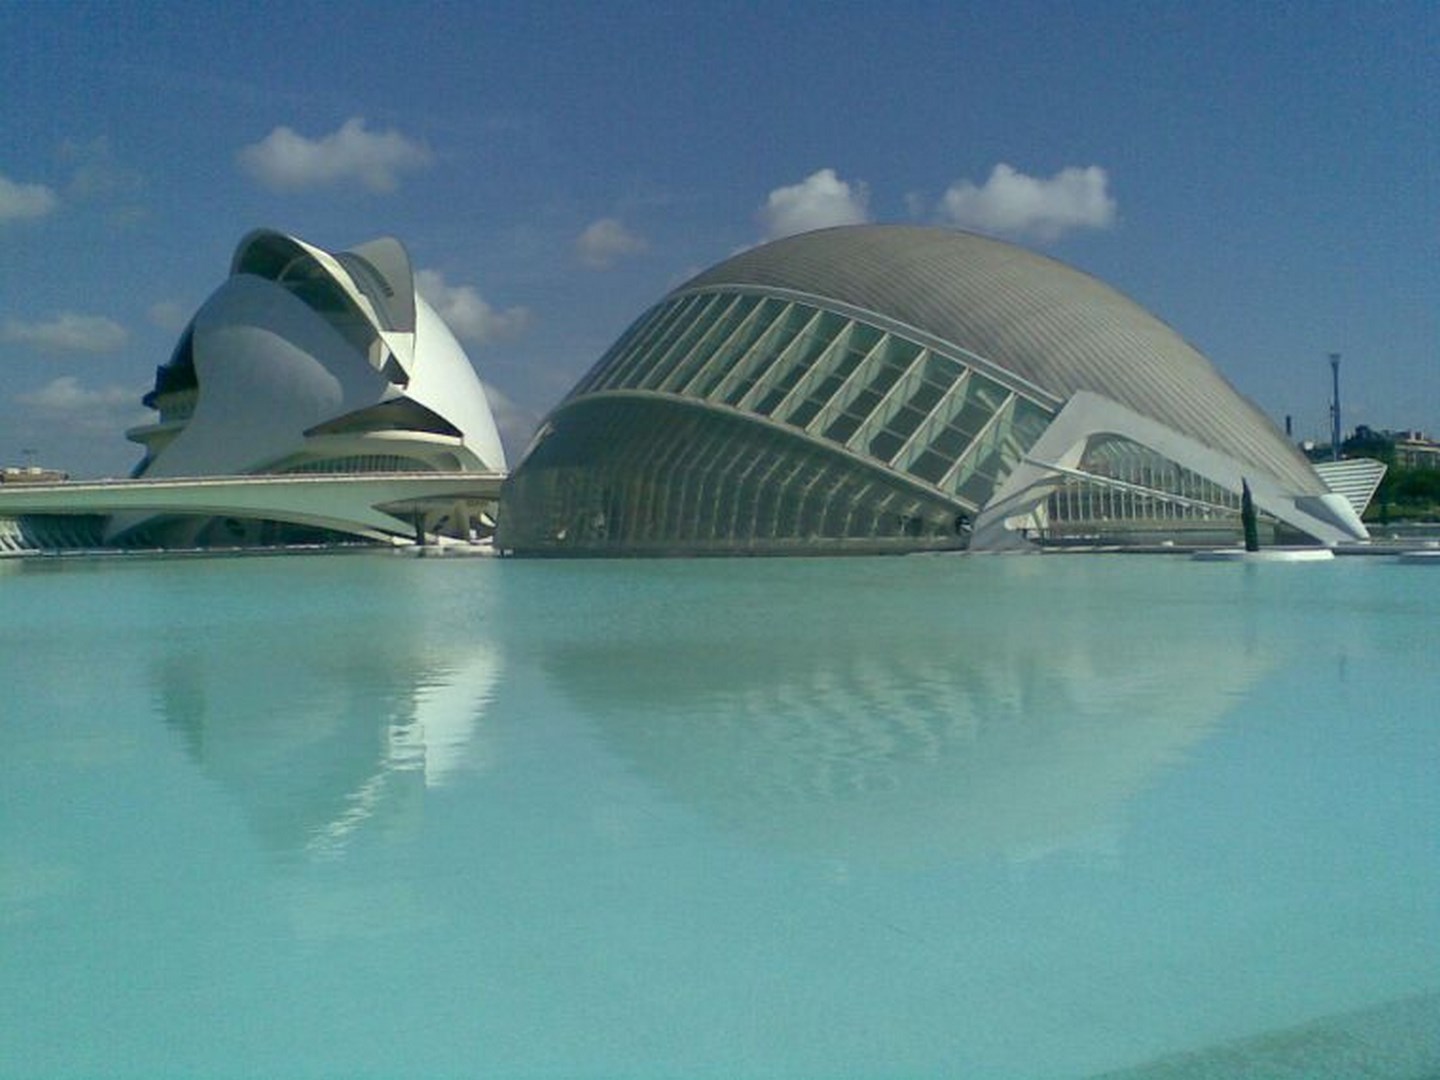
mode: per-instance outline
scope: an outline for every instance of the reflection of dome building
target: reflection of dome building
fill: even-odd
[[[504,453],[483,388],[463,349],[433,309],[416,293],[410,260],[399,242],[385,237],[334,255],[287,235],[261,230],[244,237],[234,254],[230,277],[198,311],[144,402],[159,413],[157,421],[127,433],[146,450],[133,475],[145,479],[256,474],[495,473],[505,469]],[[112,537],[166,543],[285,539],[286,527],[235,511],[230,516],[119,514],[110,525]]]
[[[746,596],[720,606],[702,629],[690,625],[707,582],[693,576],[627,585],[626,623],[556,649],[545,665],[554,685],[592,725],[602,743],[663,795],[749,843],[856,864],[920,865],[993,855],[1019,860],[1104,845],[1124,830],[1128,801],[1155,785],[1211,733],[1277,659],[1248,635],[1243,606],[1204,626],[1175,619],[1173,607],[1135,605],[1135,586],[1124,587],[1124,624],[1096,634],[1093,597],[1114,589],[1114,579],[1033,578],[1021,559],[954,575],[925,560],[916,570],[886,574],[856,619],[854,592],[824,588],[828,576],[807,576],[808,587],[787,589],[777,573],[735,588],[790,598],[769,604],[778,617],[764,626],[744,622]],[[714,649],[716,620],[736,620],[726,649]],[[893,588],[894,603],[875,600]]]
[[[1237,394],[1201,354],[1137,305],[1088,275],[1008,244],[952,230],[857,225],[791,237],[737,255],[682,285],[634,323],[549,416],[504,493],[500,545],[521,553],[587,554],[885,550],[1007,546],[1079,532],[1163,536],[1236,525],[1243,477],[1269,521],[1326,544],[1366,536],[1358,518],[1260,412]]]

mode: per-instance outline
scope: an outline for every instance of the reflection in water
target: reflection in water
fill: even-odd
[[[206,772],[236,797],[269,847],[283,851],[337,849],[363,824],[392,826],[418,816],[424,791],[487,758],[484,716],[547,700],[589,725],[639,781],[755,843],[842,860],[924,862],[996,853],[1016,860],[1107,844],[1122,824],[1123,805],[1192,748],[1272,664],[1256,649],[1247,604],[1194,621],[1159,597],[1107,594],[1116,582],[1097,572],[1079,578],[1086,595],[1060,597],[1039,588],[1031,563],[978,560],[818,568],[803,562],[503,568],[506,620],[440,636],[442,652],[427,646],[425,625],[378,635],[372,626],[326,624],[330,638],[288,633],[267,637],[240,630],[166,654],[153,668],[160,709]],[[502,641],[522,659],[511,680],[538,673],[542,684],[507,691],[499,706]],[[517,730],[567,720],[543,713],[505,717]]]
[[[1320,1018],[1306,1023],[1175,1055],[1097,1077],[1092,1080],[1212,1080],[1216,1078],[1265,1078],[1282,1077],[1341,1078],[1364,1077],[1397,1080],[1433,1080],[1440,1065],[1440,993],[1428,992],[1359,1010]]]
[[[1103,843],[1119,825],[1122,805],[1205,735],[1270,665],[1248,649],[1242,626],[1188,630],[1182,612],[1129,610],[1106,622],[1093,608],[1056,609],[999,588],[972,590],[969,609],[948,610],[942,600],[868,609],[813,595],[781,625],[745,626],[749,611],[711,611],[699,628],[672,605],[650,609],[644,633],[569,643],[550,657],[549,674],[607,744],[649,782],[714,821],[758,842],[844,860],[923,861],[995,853],[1018,859]]]
[[[482,1058],[500,1075],[1081,1075],[1149,1059],[1166,1076],[1176,1053],[1220,1045],[1199,1064],[1231,1061],[1232,1040],[1436,991],[1434,722],[1425,709],[1438,608],[1411,575],[1361,558],[1275,572],[1138,557],[557,563],[339,557],[78,565],[0,579],[9,638],[0,742],[0,937],[10,992],[0,1042],[35,1074],[451,1074]],[[1429,1014],[1404,1011],[1399,1028],[1430,1032]],[[1124,843],[1100,866],[1089,852],[1111,837]]]
[[[416,643],[368,636],[301,648],[286,638],[235,638],[224,647],[172,652],[157,662],[153,674],[161,715],[179,732],[201,769],[240,802],[257,833],[275,850],[319,853],[340,848],[365,822],[394,824],[417,812],[424,788],[445,784],[462,768],[484,768],[488,752],[481,722],[501,672],[500,656],[493,648],[477,644],[465,656],[438,659]]]

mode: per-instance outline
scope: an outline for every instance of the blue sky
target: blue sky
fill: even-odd
[[[140,456],[121,431],[146,417],[139,401],[189,316],[224,279],[235,243],[253,227],[274,227],[336,250],[388,233],[407,244],[431,300],[452,322],[493,395],[511,448],[636,315],[693,272],[775,234],[844,221],[917,222],[973,228],[1021,242],[1101,277],[1172,324],[1278,422],[1292,414],[1298,437],[1326,435],[1330,352],[1341,352],[1347,424],[1440,431],[1440,3],[1208,3],[810,4],[596,3],[268,4],[0,2],[0,464],[36,461],[83,475],[123,474]]]

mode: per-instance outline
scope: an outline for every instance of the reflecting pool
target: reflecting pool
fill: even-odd
[[[217,559],[0,560],[0,1074],[7,1076],[910,1076],[1029,1077],[1266,1075],[1308,1061],[1306,1076],[1422,1076],[1440,1071],[1440,570],[1360,557],[1303,565],[1200,564],[1164,556],[924,557],[878,559],[540,562],[352,555]]]

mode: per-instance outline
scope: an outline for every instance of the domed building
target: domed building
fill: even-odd
[[[1002,548],[1078,540],[1127,543],[1238,535],[1242,487],[1247,484],[1270,533],[1326,545],[1367,536],[1350,502],[1335,494],[1267,418],[1168,326],[1102,282],[1059,262],[1004,242],[948,229],[901,226],[845,226],[790,237],[735,255],[679,287],[635,321],[546,419],[504,489],[498,544],[520,555],[796,554]]]
[[[279,232],[259,229],[243,238],[233,257],[229,277],[198,310],[143,402],[158,413],[157,420],[126,433],[146,451],[131,475],[144,480],[273,474],[503,473],[507,462],[483,386],[462,347],[432,307],[417,294],[410,259],[399,241],[386,237],[335,254]],[[268,543],[338,535],[375,539],[408,531],[408,516],[383,513],[368,505],[333,505],[312,517],[262,503],[257,503],[183,513],[118,512],[109,522],[107,540],[161,546]],[[477,523],[461,507],[444,526],[451,535],[467,535]]]

